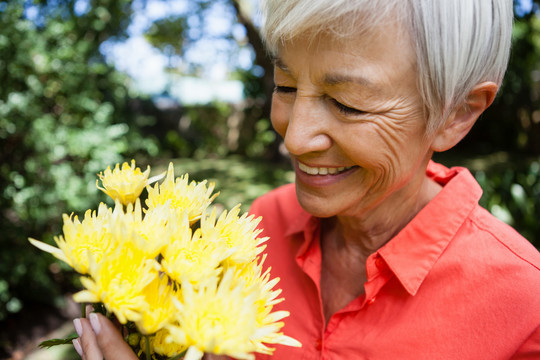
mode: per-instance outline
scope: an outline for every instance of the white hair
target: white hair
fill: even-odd
[[[409,30],[412,46],[416,47],[417,83],[426,111],[428,133],[436,130],[456,107],[462,104],[474,86],[484,81],[492,81],[500,86],[508,63],[513,20],[513,0],[263,0],[263,17],[262,36],[271,54],[276,55],[279,48],[284,44],[301,36],[308,36],[313,39],[322,33],[330,34],[340,40],[366,32],[389,21],[396,20]]]

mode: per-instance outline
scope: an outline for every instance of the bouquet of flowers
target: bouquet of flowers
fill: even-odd
[[[82,221],[76,216],[63,214],[63,234],[54,238],[58,248],[30,238],[33,245],[63,261],[82,275],[81,282],[84,289],[74,295],[74,301],[84,304],[90,303],[123,325],[127,341],[141,358],[149,359],[184,358],[188,360],[201,359],[204,353],[224,354],[239,359],[254,359],[254,352],[271,354],[273,350],[269,345],[278,343],[293,346],[300,346],[299,342],[281,333],[282,319],[290,314],[285,311],[272,311],[273,306],[284,299],[279,298],[280,290],[274,288],[279,279],[270,277],[269,269],[263,271],[265,238],[258,237],[262,230],[256,229],[260,219],[240,213],[239,205],[218,215],[208,207],[218,194],[213,194],[214,185],[203,182],[189,181],[188,174],[175,178],[172,162],[166,173],[149,179],[150,166],[143,173],[132,160],[131,164],[123,163],[98,174],[102,187],[97,179],[96,185],[116,202],[113,209],[102,202],[96,211],[87,210]],[[147,196],[144,207],[139,197],[146,187]],[[164,177],[163,183],[156,183]]]

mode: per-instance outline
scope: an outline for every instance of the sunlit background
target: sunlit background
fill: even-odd
[[[0,0],[0,194],[2,214],[0,223],[0,359],[78,359],[71,346],[39,351],[36,344],[48,338],[69,336],[74,331],[70,320],[78,311],[69,300],[78,285],[78,279],[50,256],[30,247],[26,239],[30,236],[52,243],[53,237],[61,232],[61,213],[81,214],[107,198],[95,189],[96,174],[109,165],[134,158],[141,167],[151,165],[156,174],[172,160],[179,175],[187,171],[194,180],[210,179],[221,192],[217,202],[230,208],[239,202],[246,211],[254,198],[275,187],[294,180],[287,161],[269,121],[270,96],[273,89],[271,63],[264,50],[257,30],[260,25],[256,0]],[[513,226],[538,247],[540,240],[540,0],[516,0],[513,54],[505,83],[495,103],[479,121],[469,136],[448,154],[437,154],[436,159],[448,165],[459,165],[469,167],[484,189],[482,204],[495,215]]]
[[[253,66],[253,51],[247,46],[240,46],[246,36],[245,28],[235,22],[235,16],[225,3],[214,5],[203,17],[204,24],[194,15],[187,18],[188,24],[204,28],[205,35],[183,53],[175,52],[173,45],[159,49],[151,45],[145,37],[145,33],[150,29],[155,21],[172,16],[183,16],[190,11],[188,1],[150,1],[135,3],[135,12],[128,30],[129,38],[121,42],[110,41],[103,44],[100,49],[109,62],[115,65],[117,69],[128,74],[134,81],[134,86],[143,93],[157,96],[168,90],[173,98],[180,103],[207,103],[213,100],[219,100],[229,102],[240,102],[243,97],[242,81],[232,79],[231,72],[238,68],[248,71]],[[197,71],[190,73],[190,67],[197,66]],[[197,37],[198,29],[189,29]],[[233,39],[225,39],[230,35]]]
[[[104,41],[99,49],[108,63],[112,65],[119,71],[128,74],[133,81],[132,87],[143,94],[158,96],[167,91],[179,103],[206,103],[216,100],[231,102],[239,102],[243,97],[242,81],[231,79],[231,73],[237,68],[248,70],[253,66],[253,54],[249,46],[241,46],[246,36],[245,28],[236,22],[235,15],[226,2],[214,2],[201,18],[199,13],[194,13],[193,4],[188,1],[139,0],[132,3],[133,13],[126,31],[127,38],[119,40],[114,38]],[[168,19],[173,20],[185,19],[189,27],[187,31],[192,38],[198,40],[188,47],[180,49],[182,43],[180,35],[173,32],[171,40],[176,37],[176,43],[153,45],[148,38],[148,34],[155,22]],[[89,0],[79,0],[74,2],[73,10],[76,16],[82,16],[90,11],[92,5]],[[36,23],[40,18],[40,6],[29,4],[25,8],[25,16]],[[251,15],[255,15],[255,2],[249,4]],[[182,25],[170,30],[181,30]]]

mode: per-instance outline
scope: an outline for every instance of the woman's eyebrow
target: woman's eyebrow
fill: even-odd
[[[287,66],[279,57],[275,57],[272,61],[274,65],[284,72],[288,74],[291,74],[291,72],[289,68]]]
[[[374,84],[366,78],[361,76],[336,73],[330,73],[325,76],[323,81],[325,85],[332,86],[337,86],[345,84],[356,84],[369,89],[372,91],[376,92],[380,91],[379,87]],[[287,74],[291,75],[292,73],[288,66],[284,63],[282,59],[278,57],[276,57],[271,60],[275,66]]]
[[[373,91],[379,91],[379,89],[376,85],[366,78],[361,76],[335,73],[331,73],[324,76],[324,83],[330,86],[337,86],[339,85],[353,83],[369,89]]]

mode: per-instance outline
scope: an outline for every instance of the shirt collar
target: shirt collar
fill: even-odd
[[[426,175],[444,187],[413,219],[413,220],[392,239],[374,254],[381,256],[386,264],[409,294],[415,295],[427,275],[468,216],[477,205],[482,193],[481,188],[467,169],[459,167],[449,169],[444,166],[431,161],[428,166]],[[290,223],[286,231],[287,237],[299,233],[312,234],[319,225],[320,220],[301,210]],[[305,253],[313,241],[314,236],[304,236],[304,243],[300,246],[297,256]]]
[[[458,167],[450,169],[431,161],[426,172],[429,177],[444,187],[413,219],[410,223],[397,234],[394,238],[381,248],[378,252],[409,294],[415,295],[427,275],[469,215],[477,205],[482,193],[481,188],[467,169]]]
[[[285,235],[289,238],[296,234],[305,233],[303,238],[303,242],[300,246],[297,252],[296,256],[302,256],[307,250],[310,246],[314,237],[313,235],[320,223],[320,219],[315,217],[314,217],[305,211],[298,204],[299,211],[295,217],[295,218],[290,221],[285,233]]]

